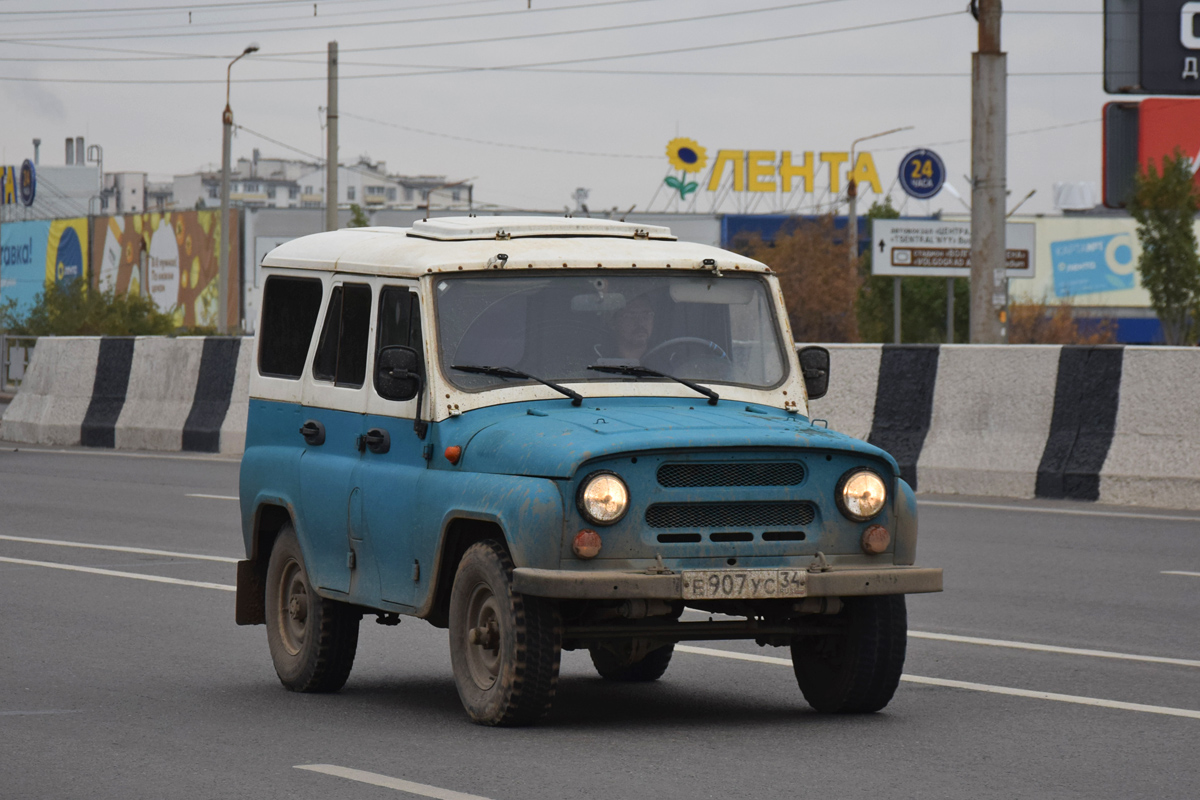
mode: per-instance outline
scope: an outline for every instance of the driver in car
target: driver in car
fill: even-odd
[[[609,342],[603,346],[599,345],[595,347],[596,354],[602,358],[615,359],[634,364],[640,364],[643,356],[648,350],[654,327],[655,309],[644,294],[633,299],[611,316]]]

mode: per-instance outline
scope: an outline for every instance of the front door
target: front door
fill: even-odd
[[[368,283],[334,281],[329,298],[312,364],[305,380],[301,416],[306,433],[298,432],[306,444],[300,460],[301,493],[297,519],[307,548],[307,569],[318,587],[345,594],[350,591],[351,573],[356,565],[347,528],[358,498],[353,495],[354,474],[362,457],[357,445],[363,430],[367,394],[366,379],[372,311],[372,289]]]
[[[385,430],[391,442],[386,452],[365,451],[355,482],[361,488],[366,527],[378,567],[382,600],[412,607],[418,589],[431,579],[432,564],[419,564],[415,561],[412,526],[418,501],[417,486],[427,464],[422,452],[425,443],[414,428],[419,406],[424,417],[429,407],[428,387],[423,380],[418,399],[394,401],[381,397],[375,389],[373,382],[367,397],[366,431]],[[381,283],[378,293],[375,356],[383,346],[398,345],[413,347],[421,356],[420,371],[425,374],[419,297],[415,285]]]

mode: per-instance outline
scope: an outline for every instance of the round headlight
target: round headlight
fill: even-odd
[[[839,506],[844,515],[856,521],[865,521],[877,515],[882,509],[886,501],[886,486],[878,474],[865,469],[858,469],[847,473],[841,480],[837,497]]]
[[[625,484],[616,474],[609,472],[598,472],[587,477],[580,486],[577,502],[580,511],[588,520],[598,525],[610,525],[616,523],[625,515],[629,505],[629,493]]]

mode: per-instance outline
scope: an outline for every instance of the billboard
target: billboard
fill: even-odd
[[[133,293],[150,296],[161,311],[173,311],[177,325],[186,327],[215,326],[218,322],[218,284],[220,225],[220,211],[189,210],[174,212],[159,212],[95,218],[92,231],[92,253],[99,286],[114,289],[118,294]],[[237,212],[230,212],[229,320],[238,320],[239,273],[238,222]]]
[[[0,224],[0,302],[16,299],[18,314],[27,311],[47,283],[55,282],[61,285],[88,276],[88,231],[87,218],[23,221]]]

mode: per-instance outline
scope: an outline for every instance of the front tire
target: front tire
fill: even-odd
[[[563,626],[557,605],[551,600],[513,593],[511,586],[513,564],[506,550],[493,540],[473,544],[460,560],[451,593],[449,620],[450,651],[456,687],[465,710],[472,721],[482,725],[511,726],[534,723],[549,712],[556,689],[560,663]]]
[[[633,641],[613,647],[596,646],[589,648],[592,661],[597,673],[605,680],[617,682],[651,682],[659,679],[666,672],[673,654],[674,644],[664,645],[635,660]]]
[[[845,622],[845,632],[816,636],[795,637],[791,646],[793,665],[798,684],[807,702],[816,710],[823,713],[869,713],[878,711],[890,702],[899,683],[906,655],[907,621],[904,595],[846,598],[844,610],[839,615]]]
[[[360,616],[344,604],[320,597],[311,586],[294,530],[290,524],[281,530],[272,550],[268,564],[265,603],[268,645],[277,674],[285,687],[292,691],[318,693],[335,692],[344,685],[352,668],[357,646]]]

